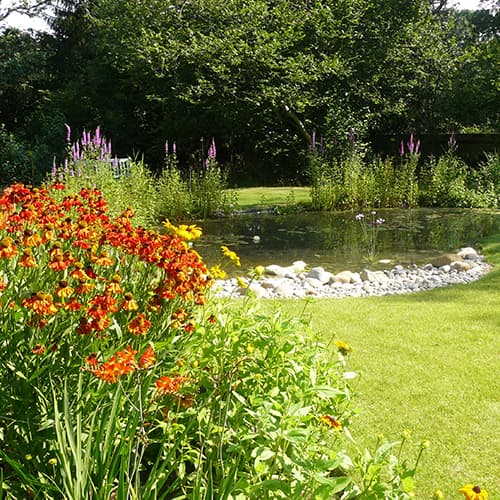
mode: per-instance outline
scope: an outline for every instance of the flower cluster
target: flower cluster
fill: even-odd
[[[134,226],[132,222],[133,212],[128,209],[112,220],[107,214],[107,204],[99,191],[92,189],[82,189],[78,195],[65,195],[65,186],[57,182],[49,187],[35,188],[18,184],[6,188],[0,197],[0,307],[19,307],[28,324],[42,328],[56,321],[64,322],[64,330],[77,332],[82,335],[104,335],[113,324],[119,324],[122,330],[134,335],[143,335],[149,332],[164,315],[172,315],[178,307],[175,302],[187,304],[205,304],[204,292],[212,282],[201,257],[185,242],[202,233],[196,226],[177,227],[170,225],[174,234],[164,234]]]
[[[418,155],[420,151],[420,139],[415,142],[413,134],[410,134],[410,138],[408,142],[406,144],[406,148],[409,154],[411,155],[413,154]],[[404,156],[405,154],[405,144],[403,140],[402,140],[400,144],[399,152],[400,156]]]
[[[87,366],[85,369],[89,371],[99,378],[110,383],[115,383],[121,377],[137,370],[145,370],[152,367],[156,362],[154,350],[150,345],[146,348],[137,361],[136,356],[138,350],[134,350],[128,345],[124,351],[118,351],[105,362],[99,364],[96,353],[94,353],[86,358]]]
[[[233,251],[231,250],[226,246],[221,246],[221,250],[224,256],[226,257],[234,264],[238,267],[242,266],[241,265],[239,256]]]

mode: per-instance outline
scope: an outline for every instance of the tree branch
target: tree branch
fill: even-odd
[[[48,7],[54,4],[56,0],[22,0],[12,1],[0,0],[0,22],[4,21],[8,17],[13,13],[17,13],[33,17],[37,16]]]

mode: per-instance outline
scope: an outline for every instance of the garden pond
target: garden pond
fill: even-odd
[[[478,243],[480,239],[500,231],[500,210],[451,209],[389,209],[379,210],[372,216],[370,211],[365,211],[363,220],[356,220],[357,211],[326,213],[310,212],[282,215],[261,212],[257,212],[200,222],[204,235],[193,245],[209,266],[219,263],[231,274],[227,259],[225,263],[220,250],[221,245],[227,246],[240,256],[242,271],[258,265],[276,264],[286,266],[298,260],[305,261],[309,267],[320,266],[329,271],[335,273],[345,270],[359,271],[364,268],[381,269],[396,265],[425,264],[431,258],[442,253],[454,251],[461,247],[470,246],[480,250]],[[369,246],[366,235],[376,233],[375,253],[372,259],[368,260]],[[371,221],[384,218],[384,222],[374,227]]]

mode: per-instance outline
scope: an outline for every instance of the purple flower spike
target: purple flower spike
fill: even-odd
[[[356,136],[352,127],[350,128],[349,129],[349,139],[352,147],[353,145],[354,147],[356,140]]]
[[[216,157],[216,147],[214,138],[212,138],[212,140],[208,150],[208,158],[213,159],[217,158]]]
[[[82,146],[86,146],[87,144],[87,139],[85,129],[82,134],[82,138],[81,142]]]
[[[399,151],[400,156],[404,156],[405,152],[404,142],[405,141],[401,140]]]
[[[455,148],[457,143],[456,140],[455,133],[453,132],[450,137],[448,141],[448,145],[449,147],[454,149]]]
[[[67,124],[65,124],[65,125],[67,132],[66,141],[69,142],[70,142],[71,138],[71,127]]]
[[[413,133],[410,135],[410,139],[408,143],[407,142],[408,149],[411,155],[412,154],[413,154],[415,147]]]
[[[100,130],[100,126],[98,126],[95,131],[94,141],[95,145],[99,145],[101,139]]]
[[[176,153],[176,142],[174,142],[173,145],[173,154],[175,157]]]
[[[168,157],[169,151],[169,144],[168,139],[165,143],[165,153]]]
[[[420,150],[420,140],[417,140],[417,142],[415,148],[415,154],[418,154]]]
[[[52,171],[52,176],[55,177],[56,177],[57,173],[57,169],[55,157],[53,158]]]
[[[118,159],[116,155],[115,156],[113,160],[113,167],[117,169],[119,165]]]

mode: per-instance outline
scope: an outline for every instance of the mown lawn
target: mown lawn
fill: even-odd
[[[410,430],[417,449],[419,441],[427,439],[432,443],[425,453],[417,474],[418,498],[431,499],[436,488],[443,491],[446,499],[462,498],[457,489],[467,483],[479,484],[490,492],[490,499],[500,499],[500,234],[485,241],[483,251],[497,268],[474,284],[448,287],[422,293],[376,298],[312,300],[306,307],[306,314],[310,315],[317,334],[327,341],[338,339],[348,342],[354,349],[350,362],[352,368],[359,373],[355,405],[361,412],[353,421],[352,432],[362,445],[373,446],[381,433],[389,440],[397,440],[403,431]],[[295,315],[298,309],[295,300],[282,301],[283,309]]]
[[[298,203],[310,203],[310,187],[256,187],[254,188],[243,188],[235,190],[238,196],[238,205],[240,209],[244,209],[261,207],[264,208],[278,206],[292,205]]]

